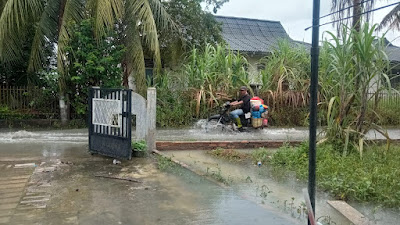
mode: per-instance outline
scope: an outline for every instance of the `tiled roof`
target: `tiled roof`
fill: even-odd
[[[400,47],[393,45],[390,41],[385,38],[384,37],[383,43],[386,47],[385,53],[386,53],[390,62],[395,62],[400,63]],[[374,40],[375,43],[378,40]]]
[[[292,40],[288,35],[283,27],[280,22],[276,21],[262,20],[243,18],[219,16],[215,16],[215,18],[218,22],[222,23],[222,35],[224,39],[229,45],[232,50],[247,52],[262,53],[266,53],[271,52],[278,47],[278,40],[286,39],[295,44],[303,45],[303,42],[297,42]]]
[[[400,47],[392,45],[393,44],[388,44],[386,48],[386,51],[385,51],[388,57],[389,61],[393,62],[397,62],[400,63]]]

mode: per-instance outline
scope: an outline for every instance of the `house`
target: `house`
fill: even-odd
[[[299,45],[303,46],[307,49],[311,49],[311,45],[307,43],[293,40],[289,36],[279,21],[262,20],[245,18],[220,16],[214,16],[217,22],[221,23],[222,31],[222,36],[229,46],[231,50],[240,52],[245,55],[249,63],[250,83],[255,84],[259,83],[258,78],[259,71],[264,66],[258,64],[259,60],[272,52],[273,50],[278,48],[278,42],[285,39],[294,45]]]
[[[385,38],[386,51],[385,51],[390,62],[391,70],[391,74],[390,72],[389,76],[391,79],[391,86],[396,89],[400,91],[400,47],[394,45],[386,39]]]
[[[311,50],[311,44],[291,39],[279,21],[264,20],[245,18],[221,16],[215,16],[216,21],[221,23],[223,40],[224,39],[233,51],[238,51],[245,55],[249,63],[250,83],[254,85],[259,83],[258,79],[259,70],[262,69],[263,65],[257,64],[262,57],[266,56],[278,47],[278,41],[285,39],[297,46],[302,46],[308,50]],[[392,69],[390,76],[392,77],[392,87],[399,89],[400,87],[400,47],[398,47],[385,40],[387,46],[386,51],[388,58],[391,63]],[[375,90],[373,86],[371,90]]]

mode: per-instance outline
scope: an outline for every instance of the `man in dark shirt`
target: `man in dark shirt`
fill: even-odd
[[[235,120],[239,131],[243,131],[242,125],[239,116],[244,114],[250,112],[250,97],[248,93],[247,92],[247,88],[246,86],[242,86],[240,89],[240,96],[239,100],[235,101],[230,103],[231,106],[235,106],[240,105],[242,106],[240,108],[230,112],[230,116]]]

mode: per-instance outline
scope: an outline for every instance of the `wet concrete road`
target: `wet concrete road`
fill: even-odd
[[[96,155],[92,157],[87,151],[87,143],[76,132],[64,133],[51,132],[54,135],[23,132],[13,136],[13,141],[0,141],[0,224],[147,224],[151,225],[166,224],[176,225],[199,224],[296,224],[300,222],[287,215],[275,210],[266,208],[237,194],[234,190],[222,188],[206,179],[178,166],[173,167],[166,172],[157,169],[157,158],[134,158],[130,161],[124,161],[120,164],[114,165],[112,159]],[[96,176],[117,176],[136,180],[136,182],[104,178]],[[60,141],[74,136],[79,136],[73,141]]]
[[[158,171],[155,159],[136,159],[125,161],[120,165],[112,165],[112,159],[100,156],[91,156],[87,151],[87,129],[46,131],[32,131],[2,129],[0,135],[0,224],[257,224],[295,224],[303,221],[292,219],[290,215],[253,199],[243,197],[243,190],[225,189],[204,178],[179,167],[167,172]],[[218,130],[204,131],[201,126],[188,129],[166,130],[157,130],[157,140],[185,140],[189,141],[202,140],[303,140],[308,138],[308,128],[272,128],[246,133],[222,132]],[[139,180],[139,183],[95,177],[98,175],[121,176]],[[395,139],[400,139],[400,129],[389,129],[390,136]],[[16,164],[35,163],[36,167],[15,168]],[[369,133],[370,138],[383,138],[380,136]],[[202,169],[214,167],[212,165],[203,165]],[[302,197],[295,195],[296,201]]]
[[[260,130],[252,130],[242,133],[230,131],[223,131],[217,128],[205,130],[204,123],[200,122],[193,127],[185,129],[158,129],[156,135],[157,140],[164,141],[214,141],[219,140],[223,141],[234,140],[261,140],[284,141],[297,141],[308,140],[308,128],[304,127],[290,128],[285,128],[271,127]],[[31,132],[24,130],[20,130],[0,129],[0,142],[10,143],[19,142],[32,143],[53,142],[62,143],[60,142],[71,143],[88,143],[88,129],[59,130],[49,131],[39,131]],[[387,128],[390,139],[400,140],[400,128]],[[381,134],[374,131],[367,132],[367,139],[385,139]],[[321,137],[323,134],[319,128],[318,134],[319,133]],[[135,137],[134,130],[132,136]]]

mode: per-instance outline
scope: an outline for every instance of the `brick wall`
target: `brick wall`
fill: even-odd
[[[156,146],[157,150],[212,150],[217,148],[230,149],[247,149],[264,147],[267,148],[278,148],[282,146],[284,142],[282,141],[157,141]],[[292,141],[287,143],[291,145],[296,145],[300,144],[300,141]]]

